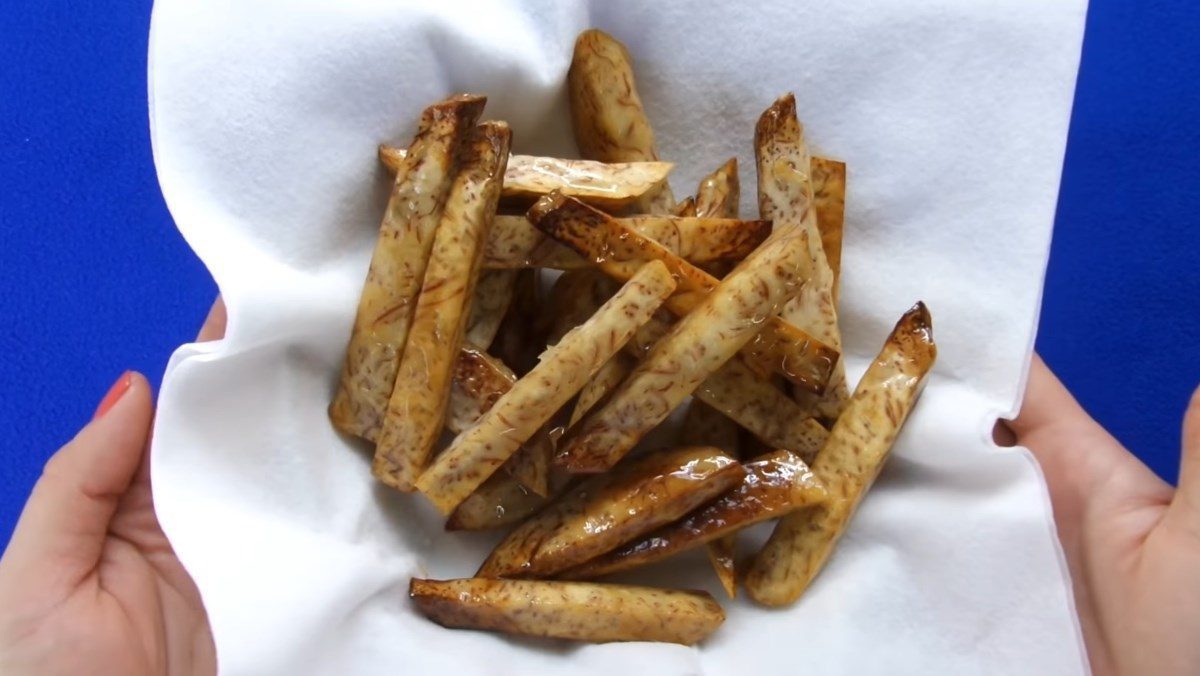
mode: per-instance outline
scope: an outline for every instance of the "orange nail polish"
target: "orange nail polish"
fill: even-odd
[[[101,417],[111,409],[122,397],[129,389],[132,384],[132,371],[127,371],[122,374],[105,395],[100,402],[92,418],[97,419]]]

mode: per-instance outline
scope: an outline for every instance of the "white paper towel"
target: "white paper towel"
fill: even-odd
[[[896,0],[698,4],[625,1],[432,3],[379,0],[160,0],[155,7],[151,44],[151,117],[159,181],[180,230],[213,272],[230,308],[229,333],[220,344],[182,347],[171,361],[161,395],[152,459],[157,506],[164,526],[206,598],[223,671],[230,674],[507,673],[661,674],[789,673],[864,674],[1080,673],[1086,670],[1042,481],[1027,453],[990,445],[991,421],[1016,409],[1034,332],[1082,36],[1086,0]],[[729,620],[699,648],[643,644],[575,646],[442,629],[416,616],[406,599],[408,577],[471,574],[495,535],[445,534],[428,506],[375,484],[366,456],[337,435],[325,418],[389,185],[374,156],[377,142],[409,140],[422,107],[452,92],[489,94],[488,116],[511,122],[517,152],[572,154],[563,85],[574,36],[591,25],[607,29],[629,46],[663,157],[678,163],[672,182],[680,195],[732,154],[741,159],[745,214],[753,213],[752,132],[757,115],[778,95],[793,90],[810,138],[822,152],[848,161],[850,174],[841,311],[851,375],[857,376],[900,314],[919,298],[931,306],[940,352],[938,367],[887,468],[825,571],[798,605],[780,612],[725,601]],[[674,573],[677,583],[718,589],[702,565]]]

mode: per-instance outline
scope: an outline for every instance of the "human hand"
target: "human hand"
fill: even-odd
[[[156,518],[149,477],[148,444],[154,406],[149,385],[140,374],[128,373],[121,377],[101,402],[91,423],[50,459],[32,493],[0,563],[0,674],[215,674],[216,654],[208,619],[195,584],[174,553]],[[219,298],[197,340],[211,340],[224,336],[225,308]]]
[[[1178,490],[1160,479],[1093,420],[1035,354],[1023,407],[1017,419],[998,426],[997,437],[1029,448],[1041,466],[1048,485],[1058,532],[1072,577],[1075,600],[1092,669],[1097,676],[1194,674],[1200,671],[1200,517],[1200,390],[1194,395],[1184,420],[1182,465]]]

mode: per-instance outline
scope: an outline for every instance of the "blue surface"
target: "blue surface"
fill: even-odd
[[[45,459],[85,421],[111,382],[127,367],[142,370],[156,382],[173,348],[193,337],[216,291],[209,277],[172,226],[154,177],[147,127],[145,62],[150,0],[119,3],[5,0],[0,13],[0,296],[3,320],[0,413],[0,535],[4,542]],[[1173,481],[1177,471],[1180,416],[1192,389],[1200,380],[1199,272],[1200,156],[1200,4],[1188,0],[1125,2],[1093,0],[1037,347],[1092,413],[1163,476]]]
[[[25,499],[48,456],[86,422],[109,385],[126,369],[140,369],[156,384],[174,347],[194,337],[216,292],[208,274],[174,228],[159,191],[150,151],[146,94],[146,55],[151,1],[140,0],[120,2],[4,0],[0,4],[0,214],[0,335],[2,395],[0,399],[0,541],[6,542]]]
[[[1200,2],[1190,0],[1093,0],[1090,11],[1036,348],[1091,414],[1165,479],[1174,482],[1178,473],[1182,416],[1192,392],[1200,382],[1200,150]]]

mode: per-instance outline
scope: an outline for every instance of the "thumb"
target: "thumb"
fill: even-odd
[[[1024,400],[1018,416],[1006,424],[1014,437],[1013,442],[1029,449],[1041,467],[1054,498],[1058,491],[1071,487],[1092,476],[1081,475],[1080,467],[1086,466],[1078,457],[1082,449],[1091,452],[1095,449],[1076,443],[1063,443],[1067,440],[1079,440],[1080,432],[1098,430],[1098,426],[1040,357],[1034,353],[1030,366]]]
[[[1193,395],[1184,418],[1182,434],[1182,454],[1178,488],[1172,501],[1168,516],[1173,523],[1200,537],[1200,388]]]
[[[121,498],[133,480],[143,456],[153,412],[149,384],[140,374],[127,372],[115,383],[98,408],[95,418],[71,441],[50,458],[26,505],[0,564],[0,584],[20,580],[21,585],[69,590],[94,569],[100,558],[110,522]]]
[[[1169,488],[1086,412],[1042,360],[1035,356],[1031,366],[1025,400],[1019,416],[1007,424],[1019,444],[1029,449],[1041,467],[1050,495],[1061,539],[1067,540],[1077,534],[1087,512],[1112,514],[1128,507],[1130,503],[1163,505],[1170,496]]]

